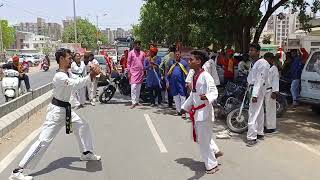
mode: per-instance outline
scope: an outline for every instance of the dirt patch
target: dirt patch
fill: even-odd
[[[0,155],[0,160],[1,160],[17,146],[19,145],[21,141],[22,141],[35,130],[39,128],[42,124],[45,118],[47,105],[45,107],[40,110],[22,123],[6,135],[4,137],[0,138],[0,150],[1,148]]]

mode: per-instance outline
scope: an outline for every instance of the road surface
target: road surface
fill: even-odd
[[[57,69],[57,65],[54,61],[51,66],[49,70],[46,72],[40,71],[38,67],[32,67],[32,72],[30,73],[28,73],[29,78],[31,87],[31,89],[35,89],[44,85],[52,81],[52,79]],[[4,104],[5,103],[5,99],[1,89],[0,94],[0,104]],[[2,89],[1,84],[2,84],[0,81],[0,86]]]
[[[36,180],[46,180],[69,179],[86,180],[90,179],[99,180],[121,180],[125,179],[140,180],[194,180],[198,179],[233,180],[319,180],[320,174],[319,168],[320,162],[319,122],[306,122],[302,119],[293,122],[294,114],[290,113],[280,120],[280,134],[267,137],[255,147],[249,149],[243,141],[245,135],[235,135],[232,139],[216,141],[220,148],[226,155],[220,159],[220,171],[213,175],[206,175],[197,144],[192,141],[190,130],[191,123],[187,120],[183,120],[173,115],[174,111],[164,108],[152,108],[144,106],[133,110],[129,109],[128,99],[117,96],[110,104],[98,104],[94,107],[89,105],[78,111],[79,115],[88,121],[92,130],[97,154],[102,155],[102,162],[80,162],[78,147],[74,136],[65,134],[63,128],[51,145],[36,169],[30,172]],[[9,162],[4,170],[0,175],[1,180],[7,179],[11,171],[18,163],[29,146],[23,148],[23,152],[13,158],[13,162]],[[213,133],[224,129],[223,123],[216,121]],[[311,112],[307,112],[307,116],[317,116]],[[313,137],[311,132],[308,128],[313,130]]]

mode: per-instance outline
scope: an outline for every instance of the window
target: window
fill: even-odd
[[[313,54],[310,60],[307,65],[306,70],[309,72],[316,72],[315,68],[315,64],[317,61],[317,65],[319,63],[320,59],[320,52],[317,52]]]
[[[320,46],[320,42],[311,42],[311,46]]]

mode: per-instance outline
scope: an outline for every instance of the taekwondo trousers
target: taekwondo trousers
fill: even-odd
[[[264,110],[263,106],[265,94],[265,92],[264,90],[260,90],[263,91],[260,93],[261,95],[257,97],[257,101],[256,103],[252,103],[252,100],[250,101],[249,112],[248,126],[247,139],[250,140],[255,140],[257,139],[257,135],[264,135]]]
[[[184,96],[182,96],[178,94],[179,95],[174,96],[175,106],[176,106],[176,110],[179,114],[181,111],[181,106],[185,103],[186,97]]]
[[[86,96],[86,88],[82,88],[77,90],[76,90],[72,92],[71,100],[69,100],[73,103],[71,104],[76,107],[80,105],[84,105],[85,104]]]
[[[210,170],[218,166],[218,162],[215,156],[216,150],[218,150],[219,151],[217,146],[214,142],[212,138],[213,134],[212,131],[213,127],[213,123],[212,120],[207,120],[203,121],[196,121],[195,125],[197,138],[197,142],[198,142],[201,155],[204,162],[207,170]],[[216,148],[215,150],[213,149]]]
[[[134,104],[138,104],[139,102],[141,87],[142,84],[131,84],[131,98],[133,106]]]
[[[272,91],[270,90],[266,92],[265,100],[266,114],[265,125],[266,129],[276,129],[276,99],[272,99],[271,97]]]
[[[49,104],[47,111],[46,119],[42,127],[37,141],[32,145],[23,158],[19,164],[19,167],[26,169],[33,169],[38,163],[51,143],[58,133],[61,128],[65,126],[66,117],[66,113],[65,108],[56,106],[52,104]],[[91,132],[88,123],[80,118],[75,112],[72,112],[71,118],[72,124],[72,128],[73,132],[76,137],[80,149],[80,153],[88,151],[93,152],[93,145]]]
[[[89,85],[87,87],[89,91],[89,100],[91,101],[96,100],[97,94],[97,87],[98,83],[96,78],[93,82],[89,83]]]

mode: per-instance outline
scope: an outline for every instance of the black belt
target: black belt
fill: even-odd
[[[250,84],[249,87],[253,87],[254,85],[255,84]],[[262,85],[265,86],[265,83]]]
[[[66,110],[66,134],[68,134],[72,133],[72,129],[71,116],[71,104],[68,102],[61,101],[55,98],[53,98],[51,103],[54,105],[65,108]]]

